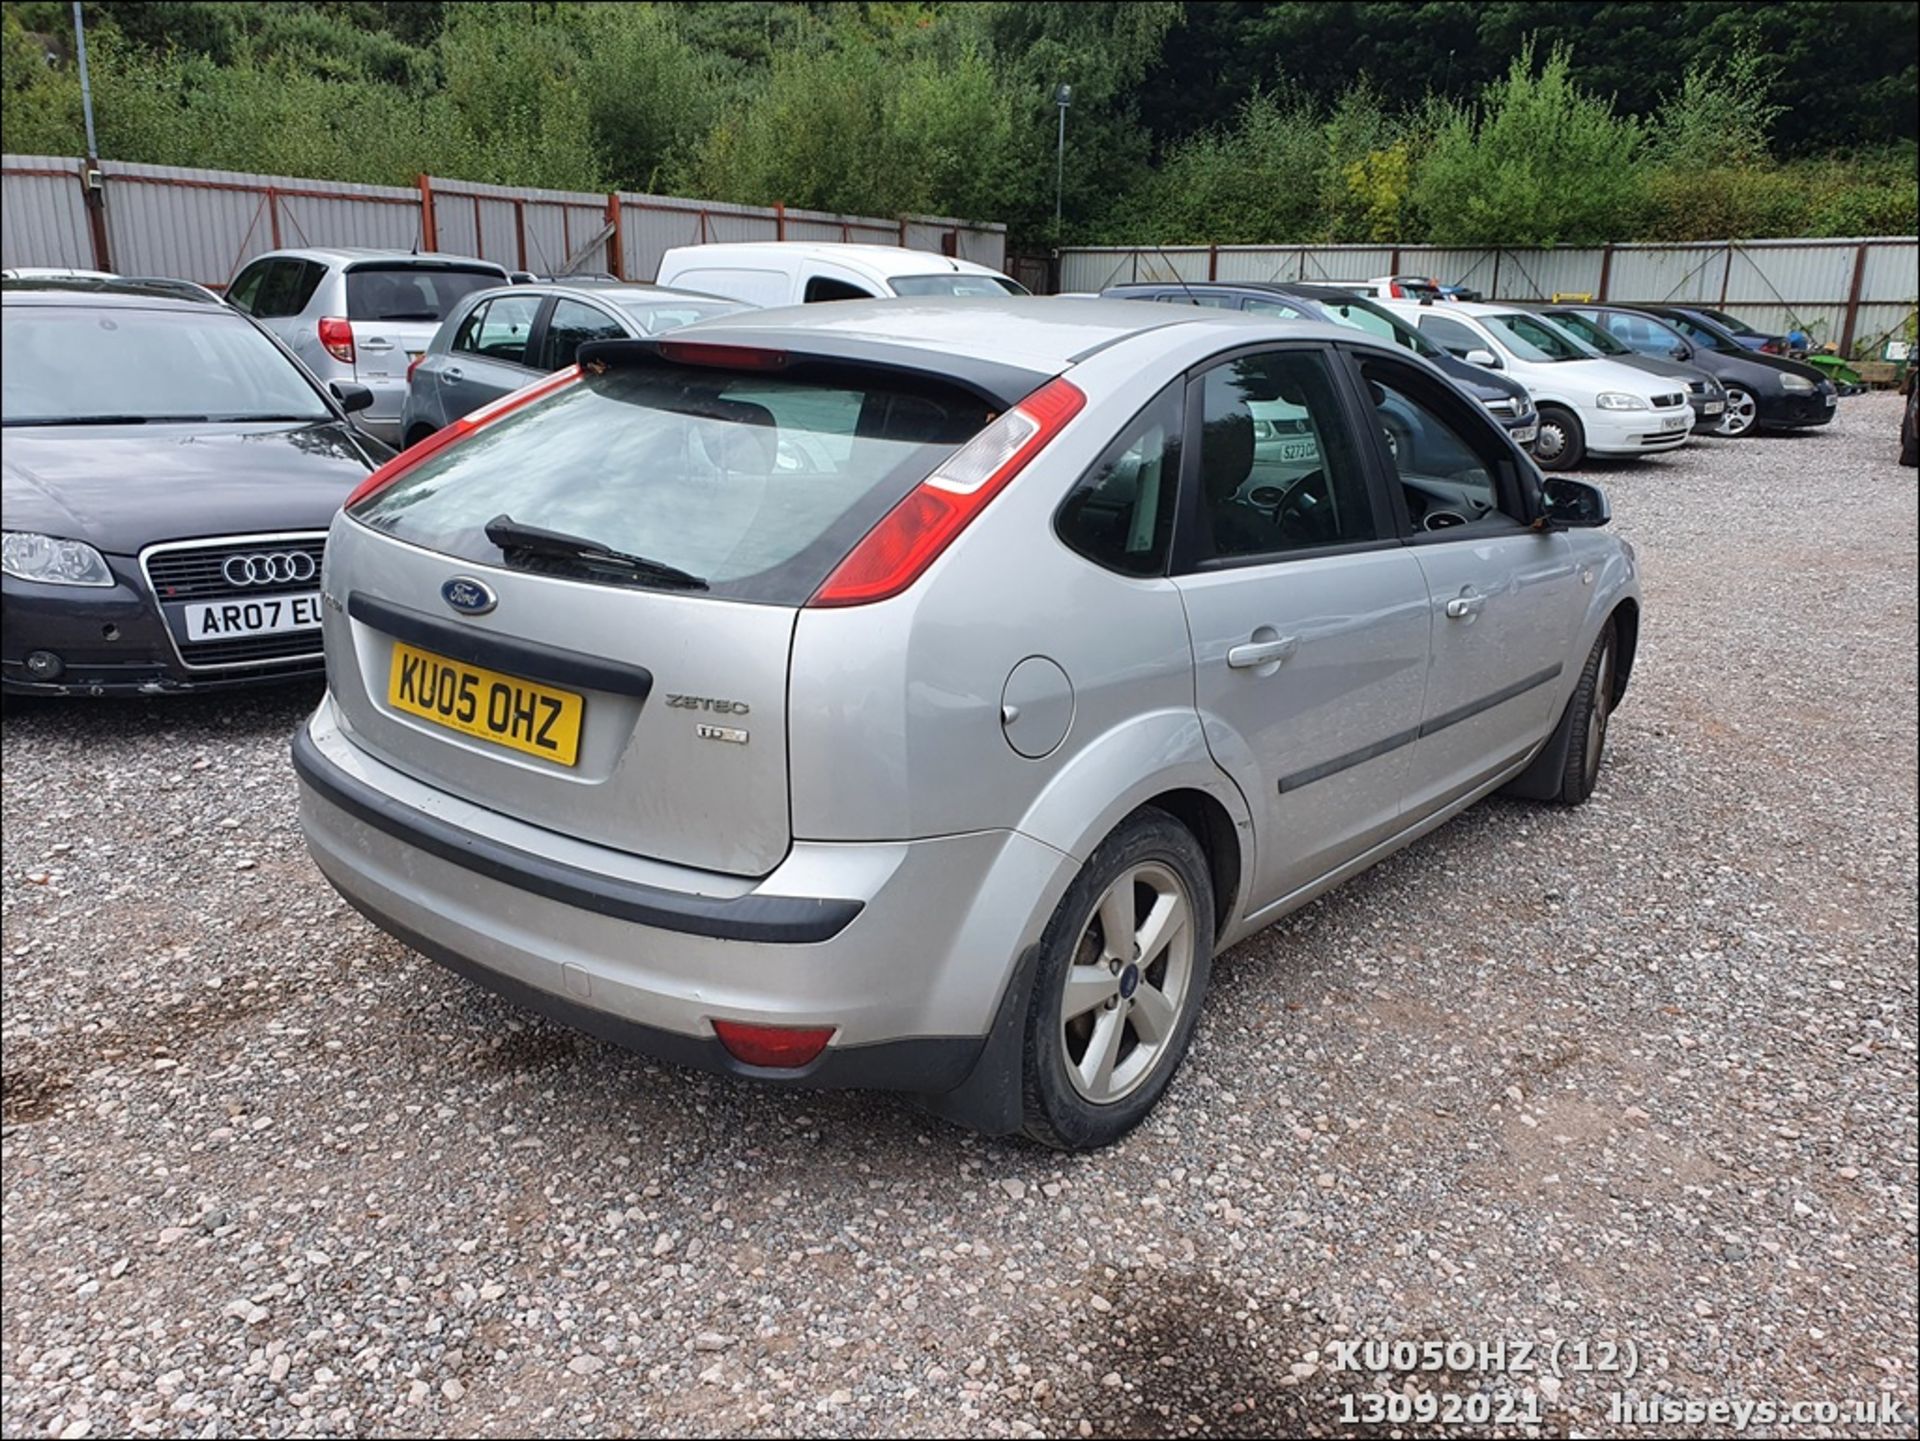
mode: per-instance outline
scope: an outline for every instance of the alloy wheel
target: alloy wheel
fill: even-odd
[[[1098,1106],[1118,1102],[1146,1082],[1170,1051],[1179,1026],[1193,974],[1194,945],[1193,908],[1186,887],[1171,868],[1149,860],[1126,869],[1108,886],[1085,924],[1066,975],[1061,1013],[1061,1037],[1068,1081],[1080,1097]]]
[[[1596,670],[1589,710],[1584,760],[1587,787],[1590,792],[1598,777],[1613,700],[1612,673],[1615,647],[1607,645],[1602,650]]]
[[[1743,435],[1754,426],[1757,416],[1757,405],[1751,393],[1730,386],[1726,393],[1726,407],[1718,427],[1718,433],[1724,436],[1733,437]]]

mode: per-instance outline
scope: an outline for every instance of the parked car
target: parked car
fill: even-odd
[[[1726,312],[1696,305],[1686,305],[1681,308],[1713,324],[1742,347],[1768,354],[1797,358],[1805,354],[1807,346],[1804,332],[1798,332],[1798,345],[1795,336],[1769,333],[1756,329],[1746,322]],[[1633,303],[1631,308],[1655,308]]]
[[[1903,388],[1906,396],[1900,436],[1899,464],[1908,467],[1920,466],[1920,370],[1909,369]]]
[[[0,269],[0,280],[81,279],[110,280],[119,278],[113,273],[99,270],[64,267],[38,266],[22,266]]]
[[[1601,325],[1572,311],[1535,307],[1536,312],[1598,354],[1657,378],[1675,381],[1684,386],[1695,415],[1694,428],[1715,430],[1722,424],[1726,409],[1726,393],[1717,380],[1697,366],[1668,357],[1640,354],[1615,337]]]
[[[1444,298],[1439,281],[1426,277],[1408,275],[1379,276],[1365,281],[1330,281],[1325,283],[1340,289],[1350,290],[1370,298],[1413,301],[1430,301]]]
[[[1533,396],[1539,412],[1539,433],[1531,452],[1545,470],[1575,469],[1587,455],[1629,456],[1659,453],[1684,446],[1694,423],[1685,390],[1598,355],[1546,321],[1516,307],[1455,302],[1438,305],[1383,302],[1457,358],[1499,370],[1522,382]]]
[[[894,246],[803,242],[750,242],[680,246],[664,252],[656,278],[657,285],[730,298],[758,307],[894,296],[995,298],[1028,293],[1017,281],[988,267],[959,259]]]
[[[1453,382],[1487,407],[1519,445],[1527,446],[1536,438],[1538,417],[1526,388],[1518,382],[1454,358],[1372,300],[1340,287],[1272,282],[1195,282],[1181,284],[1135,283],[1110,287],[1099,294],[1105,298],[1193,304],[1281,318],[1310,319],[1347,325],[1400,345],[1440,368]],[[1411,417],[1389,429],[1395,439],[1412,435]]]
[[[571,365],[580,345],[589,340],[648,336],[745,308],[737,301],[644,285],[526,282],[476,291],[456,303],[422,355],[407,368],[408,393],[403,410],[401,432],[405,445],[413,445],[454,420],[553,371]]]
[[[7,282],[0,290],[0,420],[5,424],[1,683],[8,694],[148,694],[279,680],[320,671],[320,570],[327,526],[342,502],[392,452],[349,422],[372,398],[365,387],[347,381],[327,390],[268,332],[196,287],[127,281]]]
[[[1716,435],[1739,438],[1759,430],[1790,429],[1829,423],[1838,400],[1834,383],[1810,365],[1748,350],[1704,320],[1688,321],[1676,315],[1609,305],[1577,305],[1567,309],[1604,327],[1613,337],[1641,354],[1677,358],[1704,370],[1718,380],[1727,396],[1726,409]],[[1560,313],[1557,306],[1545,311],[1550,316]]]
[[[423,353],[448,311],[472,291],[507,283],[507,271],[493,262],[450,255],[342,248],[271,251],[242,267],[226,290],[229,302],[276,334],[323,382],[342,381],[366,385],[375,398],[361,420],[362,426],[388,444],[399,445],[409,364]]]
[[[1347,329],[1180,306],[1011,298],[898,302],[730,315],[655,339],[589,343],[579,365],[399,456],[350,499],[332,531],[325,622],[331,691],[293,741],[303,827],[319,868],[355,907],[418,950],[536,1009],[652,1054],[764,1081],[909,1090],[949,1118],[1074,1149],[1112,1142],[1153,1108],[1187,1048],[1214,956],[1500,787],[1572,805],[1594,790],[1611,713],[1632,671],[1641,603],[1632,548],[1608,536],[1598,488],[1540,475],[1486,412],[1415,355]],[[1410,471],[1365,413],[1393,400],[1453,446],[1444,475]],[[1253,408],[1278,400],[1305,411],[1317,448],[1310,465],[1258,453]]]

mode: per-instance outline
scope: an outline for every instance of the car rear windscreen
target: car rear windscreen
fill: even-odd
[[[402,540],[477,564],[506,566],[508,557],[484,532],[500,515],[690,573],[721,598],[794,605],[804,602],[867,530],[953,451],[989,423],[997,408],[959,388],[898,373],[807,365],[776,375],[640,363],[585,377],[434,455],[352,509],[355,520]]]
[[[7,426],[79,423],[106,416],[125,423],[180,421],[329,420],[332,414],[296,365],[248,320],[222,307],[197,305],[190,309],[20,305],[7,307],[0,333],[0,411]]]
[[[507,284],[505,276],[498,271],[397,264],[357,266],[346,273],[347,307],[349,320],[438,322],[465,296],[477,290]]]
[[[1008,278],[992,274],[947,273],[917,276],[896,276],[887,281],[893,291],[899,296],[1003,297],[1009,295],[1023,296],[1029,294],[1025,288]]]

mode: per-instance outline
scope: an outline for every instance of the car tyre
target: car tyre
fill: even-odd
[[[1059,1150],[1084,1151],[1106,1146],[1130,1132],[1156,1105],[1186,1053],[1210,976],[1215,916],[1209,868],[1200,845],[1184,824],[1151,806],[1135,812],[1100,845],[1068,889],[1042,935],[1022,1057],[1024,1129],[1029,1138]]]
[[[1610,719],[1617,697],[1617,643],[1615,622],[1610,618],[1603,626],[1588,657],[1569,706],[1568,719],[1571,742],[1567,748],[1557,803],[1570,807],[1584,804],[1596,789]]]
[[[1543,470],[1558,471],[1576,469],[1585,458],[1584,430],[1578,418],[1572,411],[1558,405],[1540,405],[1539,410],[1539,431],[1533,446],[1534,457]]]
[[[1727,385],[1726,390],[1726,406],[1715,434],[1728,438],[1738,438],[1752,434],[1757,429],[1757,403],[1752,393],[1739,386]]]

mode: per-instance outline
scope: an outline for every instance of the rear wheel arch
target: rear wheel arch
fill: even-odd
[[[436,432],[433,426],[418,423],[403,439],[403,449],[410,448],[428,438]]]
[[[1640,607],[1638,602],[1630,597],[1621,600],[1612,613],[1616,641],[1615,678],[1612,690],[1615,705],[1624,697],[1636,655],[1640,629]]]
[[[1238,832],[1232,815],[1217,798],[1199,789],[1185,788],[1164,792],[1147,800],[1141,809],[1154,808],[1165,812],[1185,826],[1199,844],[1207,860],[1213,890],[1215,935],[1221,934],[1232,914],[1238,897],[1243,865]]]

